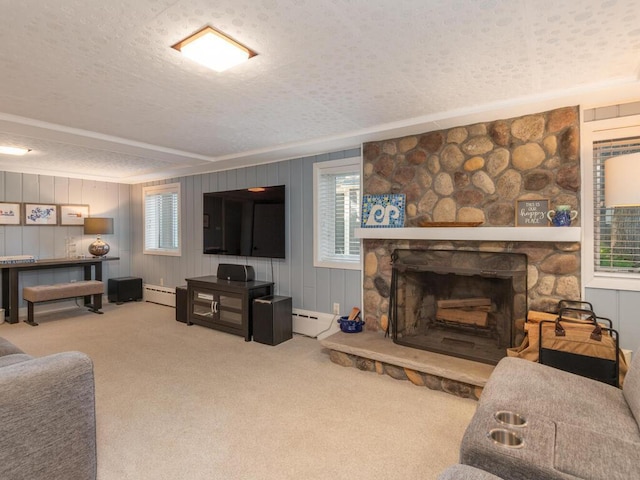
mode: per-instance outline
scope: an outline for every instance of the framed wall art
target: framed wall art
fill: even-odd
[[[405,194],[382,194],[378,195],[364,195],[362,202],[362,228],[378,227],[387,228],[400,228],[404,226],[404,222],[406,199]]]
[[[84,219],[89,216],[89,205],[60,205],[60,225],[67,226],[74,226],[72,225],[82,226],[84,223]]]
[[[21,225],[21,203],[0,203],[0,225]]]
[[[25,203],[24,225],[42,225],[53,226],[57,225],[57,206],[54,204],[43,204]]]

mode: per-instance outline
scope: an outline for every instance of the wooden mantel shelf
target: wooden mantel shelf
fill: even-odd
[[[577,242],[581,242],[581,227],[575,227],[444,227],[412,227],[408,228],[357,228],[355,232],[356,238],[367,239],[414,240],[439,240],[462,241],[502,241]]]

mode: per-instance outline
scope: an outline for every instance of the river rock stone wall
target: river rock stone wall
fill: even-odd
[[[537,228],[533,227],[515,227],[515,200],[549,199],[551,209],[558,205],[568,205],[579,212],[580,198],[579,107],[565,108],[509,119],[458,127],[401,138],[363,144],[363,194],[405,193],[406,197],[405,227],[418,226],[425,222],[483,222],[479,227],[512,226],[516,228]],[[456,242],[364,240],[364,316],[367,329],[385,330],[387,326],[391,273],[391,254],[395,248],[441,248],[526,253],[528,257],[528,309],[552,311],[560,298],[580,299],[580,243],[554,243],[550,237],[549,242]],[[579,215],[572,225],[579,225]]]
[[[375,372],[381,375],[386,374],[397,380],[406,380],[411,381],[414,385],[428,388],[434,390],[443,391],[450,394],[464,398],[470,398],[474,400],[479,400],[483,387],[468,384],[458,381],[418,371],[403,367],[334,350],[329,350],[329,356],[331,361],[339,365],[347,367],[354,367],[364,371]]]

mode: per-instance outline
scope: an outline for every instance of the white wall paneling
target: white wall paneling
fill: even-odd
[[[634,291],[616,290],[600,288],[586,288],[585,293],[585,299],[593,304],[594,309],[598,316],[611,319],[613,323],[613,328],[618,331],[620,338],[620,344],[621,348],[629,349],[635,352],[640,346],[640,319],[637,312],[640,311],[640,292]]]
[[[122,184],[39,175],[0,172],[0,201],[21,203],[64,204],[87,204],[90,208],[90,215],[114,217],[115,233],[104,238],[111,247],[110,256],[122,257],[119,261],[107,262],[103,265],[103,280],[113,277],[130,275],[130,230],[131,186]],[[83,235],[83,226],[21,226],[0,226],[0,255],[33,255],[39,258],[61,258],[66,256],[66,239],[72,237],[76,240],[78,254],[88,255],[88,246],[95,238]],[[46,270],[27,271],[20,273],[20,287],[32,285],[64,282],[83,278],[83,269],[78,267]]]
[[[183,253],[181,257],[172,257],[142,254],[142,213],[141,192],[143,185],[132,186],[131,202],[133,206],[131,212],[132,274],[143,278],[144,283],[172,286],[185,285],[185,278],[215,274],[219,263],[249,264],[255,268],[257,280],[274,281],[276,294],[292,297],[294,308],[330,313],[333,303],[339,303],[345,313],[353,306],[360,306],[362,286],[360,271],[313,268],[313,196],[312,177],[313,163],[360,155],[360,148],[350,150],[219,172],[167,180],[166,183],[180,182],[182,190],[182,227]],[[286,233],[286,259],[258,259],[228,256],[206,255],[202,254],[202,194],[208,192],[230,190],[255,186],[284,184],[287,188]]]

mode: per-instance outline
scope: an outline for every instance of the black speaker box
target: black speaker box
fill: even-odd
[[[143,296],[142,285],[142,279],[135,277],[120,277],[108,279],[108,302],[120,304],[129,301],[137,301],[142,300]]]
[[[253,266],[232,264],[219,264],[218,267],[216,276],[220,279],[245,282],[252,281],[255,279],[255,274]]]
[[[187,286],[180,286],[176,288],[176,305],[175,318],[177,322],[187,323],[188,307],[188,301]]]
[[[254,299],[253,304],[252,320],[253,326],[253,340],[259,343],[270,345],[276,345],[292,338],[292,301],[291,297],[277,296],[267,296]]]

